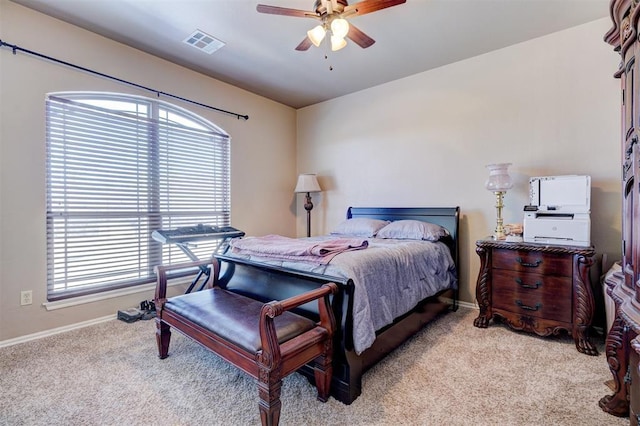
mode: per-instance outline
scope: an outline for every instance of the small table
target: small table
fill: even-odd
[[[476,287],[476,296],[481,313],[474,321],[475,327],[486,328],[492,318],[500,317],[511,329],[531,332],[543,336],[558,334],[563,330],[567,331],[574,339],[577,350],[588,355],[597,355],[598,351],[591,341],[589,335],[594,313],[594,300],[589,271],[594,261],[594,246],[587,247],[552,245],[484,239],[476,242],[476,251],[482,261]]]

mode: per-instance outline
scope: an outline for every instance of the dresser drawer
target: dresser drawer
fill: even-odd
[[[526,272],[531,272],[544,275],[553,275],[571,277],[573,272],[572,257],[569,255],[559,255],[537,251],[519,250],[495,249],[492,255],[492,268]]]
[[[538,274],[495,269],[492,275],[492,303],[495,308],[517,313],[568,323],[572,323],[572,278],[555,276],[543,276]]]

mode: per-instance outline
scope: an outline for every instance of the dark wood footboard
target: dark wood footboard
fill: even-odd
[[[347,349],[338,342],[334,342],[334,362],[331,395],[338,400],[346,404],[350,404],[362,393],[362,378],[364,373],[425,326],[440,315],[454,309],[455,294],[454,290],[448,290],[424,300],[412,311],[377,333],[376,339],[373,345],[359,355],[352,349]],[[305,375],[313,383],[313,372],[307,365],[298,371]]]
[[[349,279],[306,273],[222,255],[215,256],[221,263],[219,285],[227,290],[265,302],[273,300],[281,300],[318,287],[327,282],[335,282],[339,288],[338,293],[332,296],[331,304],[337,326],[334,335],[333,373],[331,387],[331,396],[346,404],[352,403],[361,393],[363,375],[366,371],[440,314],[456,306],[457,293],[453,290],[448,290],[422,301],[410,312],[378,332],[374,344],[358,356],[355,352],[353,346],[352,332],[353,282]],[[318,318],[317,308],[313,305],[305,305],[294,311],[314,320]],[[298,371],[314,383],[315,380],[313,368],[307,365]]]

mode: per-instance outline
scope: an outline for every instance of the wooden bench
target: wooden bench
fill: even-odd
[[[263,303],[218,287],[219,264],[216,258],[208,261],[187,263],[156,267],[157,281],[155,300],[157,312],[156,322],[157,328],[156,335],[160,359],[167,358],[172,327],[194,340],[257,380],[261,421],[263,425],[278,425],[281,408],[280,396],[282,379],[307,363],[314,362],[314,375],[320,401],[326,402],[329,396],[332,373],[333,334],[335,329],[335,320],[329,305],[329,296],[338,290],[336,283],[327,283],[316,289],[279,301]],[[211,280],[205,289],[193,293],[167,298],[167,271],[179,269],[203,267],[211,268]],[[316,322],[289,311],[317,299],[320,320]]]

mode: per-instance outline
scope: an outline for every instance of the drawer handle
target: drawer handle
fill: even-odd
[[[516,300],[515,303],[521,308],[527,310],[534,311],[538,311],[542,306],[542,304],[541,303],[537,303],[535,307],[527,306],[529,305],[524,305],[520,300]]]
[[[539,281],[534,284],[535,285],[524,284],[524,283],[520,278],[516,278],[515,281],[522,287],[528,289],[537,289],[542,286],[542,282]]]
[[[517,257],[515,260],[521,265],[525,267],[530,267],[534,268],[540,266],[538,265],[542,264],[542,260],[536,260],[535,263],[530,263],[524,262],[522,258],[521,257]]]

